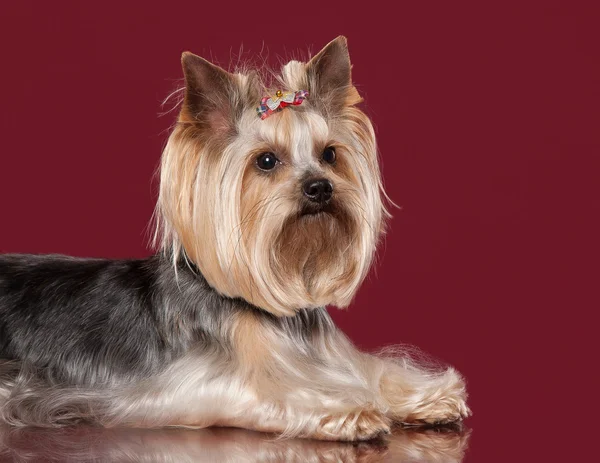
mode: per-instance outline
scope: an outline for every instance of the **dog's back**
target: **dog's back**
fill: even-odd
[[[147,295],[151,292],[149,287],[154,284],[153,271],[148,260],[133,260],[115,261],[100,259],[84,259],[53,255],[48,256],[26,255],[2,255],[0,259],[0,359],[23,362],[34,368],[52,375],[55,380],[78,385],[99,382],[106,378],[126,374],[130,377],[137,372],[151,370],[160,355],[160,337],[153,317],[152,304]]]

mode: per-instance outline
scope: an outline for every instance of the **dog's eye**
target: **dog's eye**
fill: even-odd
[[[278,160],[274,154],[269,152],[265,152],[258,156],[256,162],[258,167],[262,170],[268,171],[273,169],[277,165]]]
[[[333,147],[328,147],[323,151],[322,155],[322,159],[326,162],[330,164],[334,163],[336,159],[336,155],[335,151]]]

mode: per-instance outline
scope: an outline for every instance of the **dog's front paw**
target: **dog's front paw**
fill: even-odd
[[[380,412],[375,410],[367,409],[361,409],[345,414],[338,414],[326,416],[322,418],[315,433],[312,437],[328,440],[353,441],[361,441],[373,439],[390,433],[390,419]]]
[[[443,425],[460,421],[471,415],[471,411],[467,405],[466,400],[467,396],[464,381],[460,375],[453,369],[449,369],[435,381],[434,388],[432,388],[416,406],[412,412],[402,421],[403,424],[412,425]]]

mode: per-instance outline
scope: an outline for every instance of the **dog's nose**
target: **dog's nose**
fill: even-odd
[[[323,204],[328,202],[331,198],[333,194],[333,185],[329,180],[324,178],[318,179],[310,179],[304,182],[302,186],[303,192],[304,194],[310,201]]]

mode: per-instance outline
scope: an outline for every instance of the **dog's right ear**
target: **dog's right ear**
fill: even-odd
[[[227,132],[233,128],[233,101],[235,101],[236,84],[234,75],[200,57],[189,52],[184,52],[181,59],[185,82],[185,94],[182,109],[180,115],[180,121],[193,123],[203,128],[208,128],[216,132]]]

